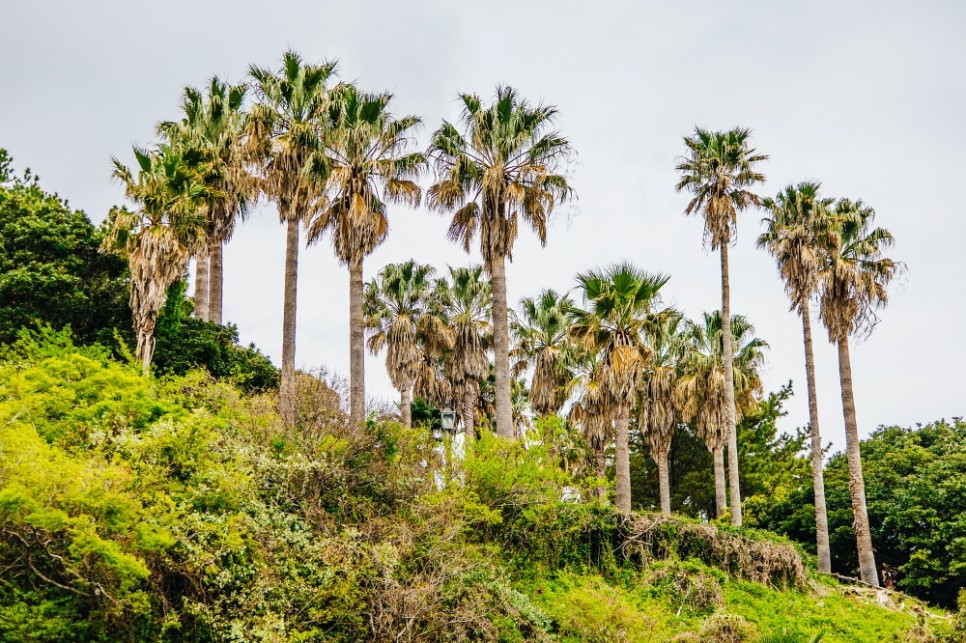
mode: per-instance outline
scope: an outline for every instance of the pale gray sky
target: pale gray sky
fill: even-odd
[[[569,290],[576,272],[626,257],[645,269],[670,273],[668,299],[693,316],[720,306],[718,258],[702,249],[700,220],[681,216],[687,197],[674,193],[674,164],[692,127],[751,127],[754,145],[767,155],[765,196],[801,179],[821,180],[826,194],[864,199],[898,240],[891,255],[908,263],[910,273],[891,289],[891,303],[871,338],[854,346],[853,365],[861,435],[883,423],[903,425],[966,413],[966,326],[963,187],[966,143],[966,4],[959,2],[510,2],[243,2],[22,2],[6,4],[0,24],[0,145],[41,176],[43,187],[57,191],[98,222],[123,194],[109,179],[111,156],[131,161],[130,145],[151,143],[155,122],[176,117],[183,85],[200,85],[213,74],[239,82],[251,63],[272,67],[289,46],[310,60],[337,59],[342,78],[396,94],[395,111],[424,117],[423,142],[443,118],[456,119],[458,90],[488,95],[499,81],[515,85],[524,96],[560,107],[559,125],[579,153],[571,175],[580,199],[552,224],[546,250],[524,231],[508,273],[511,302],[545,287]],[[754,248],[761,213],[744,213],[732,257],[733,310],[747,315],[771,346],[765,377],[769,390],[794,379],[796,390],[784,428],[807,423],[800,319],[791,314],[771,258]],[[275,359],[280,355],[284,233],[272,206],[263,206],[243,225],[226,252],[225,318],[238,324],[243,343],[252,341]],[[300,266],[297,363],[306,368],[322,365],[346,375],[348,368],[348,277],[325,244],[303,251]],[[446,218],[426,211],[394,208],[389,239],[366,263],[367,278],[388,262],[414,258],[438,266],[478,261],[445,240]],[[844,445],[835,354],[821,331],[816,349],[823,436],[839,449]],[[367,385],[373,395],[394,396],[380,358],[367,357]]]

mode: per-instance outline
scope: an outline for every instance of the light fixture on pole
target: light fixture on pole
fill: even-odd
[[[454,411],[448,408],[440,409],[440,415],[438,428],[434,423],[432,430],[434,439],[438,441],[442,440],[444,434],[455,434],[455,423],[456,415]]]

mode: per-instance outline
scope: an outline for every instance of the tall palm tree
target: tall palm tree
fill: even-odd
[[[520,315],[511,312],[511,330],[516,342],[511,354],[518,359],[512,371],[516,374],[529,367],[534,368],[529,391],[529,400],[532,408],[540,417],[559,412],[569,396],[568,384],[573,380],[572,353],[568,335],[572,317],[568,314],[575,304],[568,296],[559,294],[551,288],[543,291],[535,298],[524,298],[520,300]]]
[[[826,233],[824,229],[829,223],[829,212],[835,200],[819,196],[820,183],[803,182],[795,186],[789,185],[775,197],[765,199],[763,205],[769,215],[763,220],[767,228],[758,238],[758,246],[765,249],[774,256],[793,310],[801,316],[803,327],[812,465],[818,563],[818,571],[831,573],[831,560],[823,472],[823,456],[815,378],[810,305],[817,292],[821,259],[818,245]]]
[[[182,103],[183,118],[179,121],[162,122],[158,132],[173,144],[189,146],[199,151],[209,163],[211,171],[204,177],[205,182],[219,195],[208,203],[207,244],[196,257],[195,316],[221,325],[223,294],[223,246],[231,237],[238,219],[244,216],[254,196],[253,183],[245,168],[242,145],[247,116],[242,107],[247,87],[243,85],[228,85],[215,76],[210,80],[206,94],[192,87],[185,87]]]
[[[357,425],[365,419],[363,281],[363,261],[387,237],[389,226],[386,209],[386,201],[403,202],[415,207],[421,201],[421,190],[415,182],[427,163],[422,153],[408,151],[415,130],[422,121],[416,116],[394,117],[390,111],[391,94],[366,93],[349,84],[344,84],[333,90],[329,108],[330,135],[326,138],[326,151],[331,164],[330,198],[326,206],[319,211],[309,226],[309,242],[317,242],[326,232],[331,233],[336,257],[349,268],[350,358],[350,420]]]
[[[568,140],[551,129],[557,113],[556,108],[540,104],[531,105],[509,86],[498,86],[494,102],[486,106],[477,95],[460,94],[463,110],[460,120],[461,129],[445,120],[432,137],[429,154],[436,161],[437,181],[428,191],[428,204],[435,209],[454,212],[448,233],[450,240],[461,242],[467,253],[478,232],[484,266],[491,279],[493,296],[493,334],[494,340],[496,428],[500,436],[513,437],[508,313],[506,289],[506,259],[511,260],[520,218],[535,231],[541,243],[546,244],[547,222],[555,206],[571,196],[572,191],[564,175],[557,173],[559,166],[572,154]]]
[[[110,216],[110,231],[104,242],[103,250],[127,255],[130,268],[131,282],[130,303],[137,342],[135,354],[145,374],[149,374],[154,348],[154,330],[158,315],[165,301],[168,287],[184,273],[191,254],[204,244],[206,215],[204,204],[219,195],[211,194],[202,177],[210,170],[198,153],[161,144],[153,151],[135,147],[134,152],[138,165],[136,173],[114,158],[113,176],[123,184],[126,196],[138,206],[134,213],[123,207],[113,209]]]
[[[282,413],[287,422],[294,421],[293,388],[295,369],[297,278],[300,226],[324,206],[324,193],[330,168],[323,143],[328,130],[328,82],[334,73],[336,64],[332,62],[317,64],[305,63],[297,52],[289,51],[283,55],[282,65],[277,71],[251,65],[250,71],[258,101],[252,108],[246,129],[249,157],[256,165],[260,191],[277,204],[280,221],[287,225],[283,322],[282,367],[280,392]]]
[[[475,422],[481,384],[489,375],[490,363],[487,352],[492,342],[493,329],[491,323],[493,297],[490,284],[484,277],[483,266],[449,268],[449,279],[439,279],[434,295],[434,308],[448,320],[453,335],[453,346],[446,359],[446,374],[452,388],[451,393],[458,407],[466,435],[471,439],[475,433]]]
[[[727,504],[723,450],[727,437],[729,416],[737,417],[755,403],[755,397],[762,389],[759,372],[764,359],[763,351],[768,346],[765,341],[753,336],[754,328],[743,315],[733,315],[730,320],[731,333],[723,333],[723,318],[719,310],[704,315],[701,323],[689,322],[687,326],[687,340],[681,360],[681,372],[675,391],[676,401],[682,417],[687,422],[695,421],[697,432],[713,456],[715,485],[716,508],[718,517],[724,515]],[[735,386],[735,396],[730,404],[725,389],[726,382],[724,352],[727,337],[737,349],[732,362],[732,380]],[[733,459],[728,466],[735,466]]]
[[[421,265],[411,260],[400,264],[389,264],[382,269],[376,278],[367,284],[364,295],[365,326],[370,332],[368,344],[371,353],[378,354],[383,347],[387,348],[386,367],[394,386],[400,393],[400,409],[402,422],[407,429],[411,427],[412,388],[423,362],[422,352],[419,340],[419,328],[427,325],[423,318],[428,317],[428,300],[433,284],[434,269],[428,265]]]
[[[681,174],[675,190],[690,192],[693,196],[685,211],[687,215],[699,213],[704,217],[705,243],[710,242],[711,250],[720,250],[722,295],[721,313],[725,327],[730,326],[730,287],[728,250],[736,230],[738,212],[752,205],[760,205],[760,198],[748,189],[764,181],[764,175],[755,170],[755,165],[768,158],[749,147],[750,129],[736,128],[726,132],[713,132],[696,127],[693,136],[683,138],[689,155],[681,159],[676,168]],[[729,336],[725,333],[724,360],[726,409],[725,426],[730,463],[729,474],[732,522],[739,527],[742,522],[736,427],[736,417],[733,412],[735,391],[731,368],[734,352]]]
[[[670,310],[645,328],[645,337],[652,350],[652,359],[640,396],[638,425],[648,439],[652,456],[658,467],[661,510],[666,516],[671,513],[669,464],[668,459],[677,415],[674,395],[678,377],[679,359],[684,342],[682,316],[676,311]]]
[[[849,337],[852,333],[870,333],[878,319],[876,312],[888,303],[887,285],[902,268],[900,263],[883,256],[883,251],[894,243],[891,233],[883,228],[873,228],[875,214],[872,208],[859,201],[840,199],[835,204],[832,216],[832,228],[821,238],[820,299],[820,314],[831,341],[838,345],[839,369],[853,512],[861,579],[874,585],[879,583],[872,546],[865,494],[851,372]]]
[[[644,327],[654,319],[661,289],[670,277],[645,272],[628,263],[620,263],[603,270],[592,270],[578,275],[577,279],[587,309],[572,308],[573,324],[570,335],[585,350],[600,355],[592,377],[598,384],[605,404],[611,411],[607,414],[614,419],[615,442],[615,502],[620,513],[629,514],[631,507],[629,449],[629,415],[653,352],[644,341]]]

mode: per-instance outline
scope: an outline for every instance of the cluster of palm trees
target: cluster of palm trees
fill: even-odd
[[[348,267],[350,302],[350,418],[357,426],[365,417],[363,289],[363,260],[385,239],[389,229],[387,205],[394,202],[418,205],[423,197],[417,179],[434,163],[438,180],[428,189],[427,204],[437,210],[454,212],[449,235],[468,249],[478,235],[492,293],[493,346],[495,363],[494,425],[502,435],[512,435],[505,269],[522,218],[545,241],[547,220],[556,205],[570,196],[570,186],[555,168],[571,154],[568,142],[550,129],[556,110],[526,102],[511,87],[498,87],[493,103],[485,106],[477,95],[462,94],[463,112],[458,124],[444,122],[434,133],[427,153],[414,150],[414,131],[422,122],[417,116],[393,116],[390,94],[366,93],[351,83],[332,84],[336,63],[308,64],[290,50],[277,70],[251,66],[249,85],[229,86],[214,78],[207,94],[186,88],[181,122],[161,124],[158,129],[163,141],[150,149],[134,149],[140,168],[135,173],[115,159],[115,174],[138,209],[135,214],[120,208],[112,217],[111,249],[126,253],[132,265],[132,303],[139,346],[137,356],[147,372],[150,368],[153,330],[166,288],[186,270],[189,258],[197,258],[196,313],[220,323],[221,247],[249,205],[260,196],[274,202],[287,231],[280,401],[283,416],[290,418],[295,359],[297,269],[300,230],[306,228],[309,244],[331,235],[336,256]],[[256,99],[246,111],[243,98],[251,88]]]
[[[526,101],[512,87],[500,86],[489,104],[474,94],[461,94],[462,112],[457,122],[442,121],[423,152],[415,148],[420,117],[394,115],[391,94],[365,92],[352,83],[336,82],[336,63],[310,64],[290,50],[275,69],[251,66],[247,84],[230,85],[214,77],[205,91],[185,89],[182,120],[160,124],[158,144],[135,150],[135,171],[114,160],[114,174],[136,207],[112,209],[107,247],[128,257],[132,276],[131,298],[139,362],[150,371],[154,326],[168,287],[196,260],[195,315],[220,324],[222,319],[222,248],[253,204],[262,197],[274,203],[287,230],[280,405],[283,420],[293,422],[298,255],[303,227],[310,245],[329,235],[337,258],[348,268],[350,303],[350,421],[359,427],[365,417],[364,351],[386,351],[387,370],[400,395],[401,417],[408,426],[413,394],[456,409],[470,437],[482,421],[505,438],[519,437],[530,413],[541,416],[563,413],[580,429],[603,476],[607,447],[614,442],[615,502],[621,512],[631,511],[628,434],[633,423],[646,435],[659,471],[662,511],[670,512],[668,455],[675,426],[690,422],[713,454],[717,510],[740,526],[742,520],[736,422],[762,391],[758,372],[766,346],[743,316],[731,314],[728,257],[740,211],[761,206],[769,214],[759,244],[775,256],[789,296],[804,324],[820,568],[828,571],[828,543],[811,344],[810,304],[818,302],[822,322],[838,349],[855,521],[863,580],[876,582],[862,481],[849,358],[849,336],[870,330],[887,299],[885,287],[901,266],[881,255],[892,239],[887,231],[872,227],[874,212],[860,201],[819,197],[817,184],[801,183],[765,200],[752,191],[765,180],[756,167],[768,158],[750,147],[747,128],[720,132],[699,129],[686,138],[676,189],[691,194],[685,213],[703,216],[706,242],[721,254],[721,309],[693,322],[660,302],[668,277],[623,263],[577,275],[580,303],[550,289],[521,301],[517,313],[507,306],[507,268],[522,220],[546,244],[548,220],[556,206],[574,196],[564,170],[573,152],[567,139],[554,129],[556,108]],[[422,204],[451,216],[448,237],[469,252],[478,239],[482,265],[449,269],[445,276],[416,261],[388,265],[366,284],[363,261],[388,237],[390,204]],[[419,180],[432,171],[433,179],[424,196]]]

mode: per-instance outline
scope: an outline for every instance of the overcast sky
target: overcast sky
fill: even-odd
[[[674,192],[674,163],[694,125],[722,130],[739,124],[753,129],[752,144],[766,155],[764,196],[802,179],[821,180],[826,195],[865,199],[898,240],[890,255],[908,263],[909,273],[890,289],[891,302],[870,339],[855,344],[851,355],[861,436],[882,424],[908,425],[966,413],[966,326],[963,187],[966,183],[966,3],[958,2],[504,2],[138,2],[71,2],[7,2],[0,25],[0,145],[41,177],[41,183],[99,222],[124,195],[110,179],[112,155],[133,163],[130,145],[152,143],[156,122],[179,117],[178,102],[184,85],[201,86],[212,74],[240,82],[251,63],[274,67],[289,46],[309,60],[338,59],[340,78],[394,94],[394,111],[423,117],[422,145],[442,118],[456,119],[458,90],[490,95],[496,83],[510,83],[527,97],[559,106],[559,127],[579,153],[570,173],[580,199],[558,212],[543,250],[528,231],[519,238],[508,273],[510,302],[548,287],[569,290],[576,272],[622,259],[671,275],[666,299],[692,316],[720,307],[719,258],[702,248],[702,223],[682,215],[688,197]],[[771,347],[764,375],[769,391],[792,379],[796,392],[781,426],[789,430],[807,423],[801,324],[789,307],[771,257],[755,248],[762,213],[743,213],[732,260],[732,311],[746,315]],[[280,358],[284,235],[272,204],[260,206],[225,250],[225,317],[238,325],[242,342],[253,342],[276,361]],[[325,242],[302,252],[299,274],[297,364],[348,373],[348,277]],[[367,279],[387,263],[413,258],[441,267],[479,261],[478,251],[468,256],[445,239],[447,219],[432,212],[392,208],[390,237],[366,262]],[[844,446],[836,355],[821,328],[815,338],[822,435],[839,449]],[[378,398],[395,397],[380,357],[367,357],[367,389]]]

